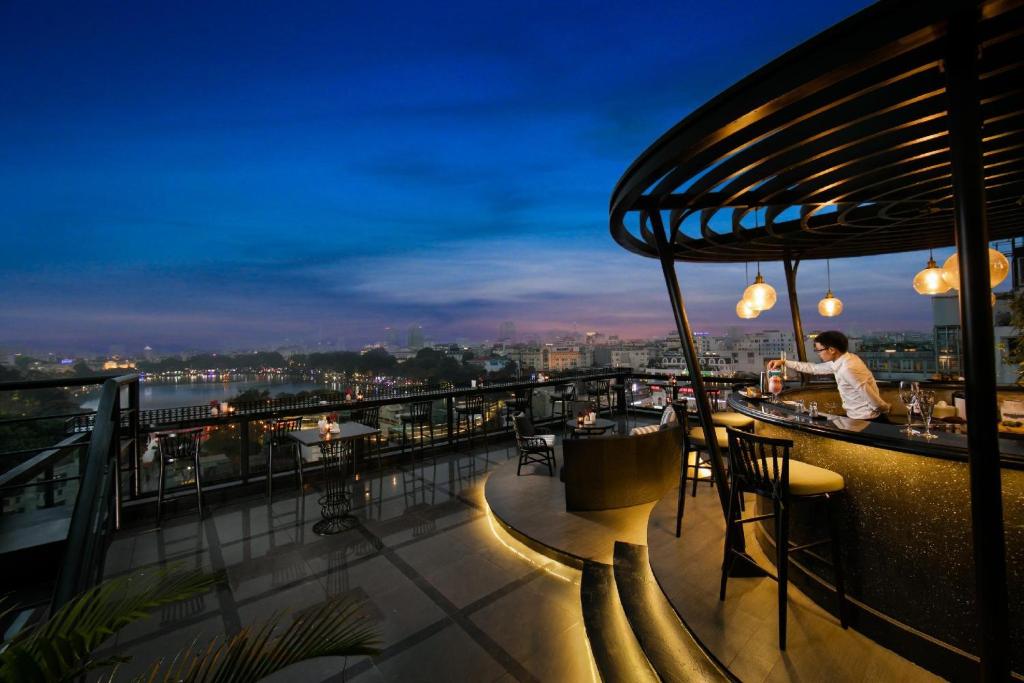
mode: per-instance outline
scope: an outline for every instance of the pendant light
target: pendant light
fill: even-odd
[[[744,319],[750,319],[757,318],[761,312],[753,307],[750,301],[744,297],[740,299],[736,306],[736,313],[739,318]],[[747,264],[745,264],[745,282],[749,277],[749,273],[747,269]]]
[[[758,260],[757,264],[758,270],[754,283],[746,288],[743,295],[743,299],[748,301],[752,307],[759,312],[769,310],[775,305],[777,299],[777,295],[775,290],[772,286],[767,284],[761,274]],[[755,208],[755,224],[759,226],[759,221],[757,221],[757,212]]]
[[[994,248],[989,248],[989,266],[990,286],[995,287],[1007,278],[1009,272],[1009,263],[1004,254]],[[950,287],[959,290],[960,286],[958,259],[958,255],[955,251],[943,264],[943,278]]]
[[[913,281],[913,286],[916,292],[922,295],[935,295],[942,294],[950,290],[950,286],[946,277],[946,273],[944,268],[938,268],[930,250],[929,258],[926,268],[917,273]]]
[[[750,302],[745,299],[741,299],[736,306],[736,313],[739,318],[744,319],[750,319],[757,318],[761,312],[751,307]]]
[[[770,285],[765,282],[763,277],[760,272],[758,262],[758,272],[755,278],[754,283],[747,287],[743,295],[743,299],[749,302],[752,308],[758,311],[765,311],[770,309],[776,304],[777,296],[775,289]]]
[[[828,288],[825,297],[818,302],[818,313],[824,317],[834,317],[840,315],[843,310],[843,304],[841,300],[833,295],[830,282],[830,261],[826,259]]]

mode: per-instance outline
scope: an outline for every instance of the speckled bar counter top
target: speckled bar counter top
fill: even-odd
[[[784,404],[775,404],[765,400],[754,401],[744,398],[734,391],[727,402],[731,409],[761,421],[839,440],[925,456],[967,462],[966,438],[965,434],[933,430],[938,438],[930,440],[904,434],[902,424],[883,424],[833,415],[811,418],[804,414],[798,414]],[[1003,467],[1024,469],[1024,438],[1001,438],[1000,443],[1000,455]],[[825,411],[825,402],[820,399],[824,393],[821,389],[789,390],[779,396],[784,400],[818,400],[820,411]],[[835,396],[834,403],[838,404],[838,396],[832,391]]]

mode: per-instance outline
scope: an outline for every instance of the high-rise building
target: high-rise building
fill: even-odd
[[[409,349],[416,350],[422,348],[424,345],[424,339],[422,326],[418,325],[411,325],[408,330],[408,340],[407,345]]]
[[[516,337],[516,327],[514,321],[503,321],[500,325],[497,340],[500,342],[514,342]]]

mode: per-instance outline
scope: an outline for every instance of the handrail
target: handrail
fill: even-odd
[[[51,465],[53,461],[64,451],[71,448],[80,448],[86,445],[83,441],[89,436],[85,433],[79,433],[68,437],[52,447],[45,450],[39,451],[37,455],[0,474],[0,489],[15,486],[20,486],[24,480],[31,478]]]
[[[103,384],[109,379],[119,380],[125,377],[134,377],[138,375],[124,375],[115,373],[61,378],[39,379],[30,379],[0,382],[0,392],[50,388],[58,388],[70,386],[85,386]]]
[[[120,525],[120,457],[122,430],[120,393],[123,386],[130,386],[138,381],[135,375],[121,375],[104,381],[81,483],[72,514],[64,559],[51,604],[51,610],[56,611],[78,594],[96,584],[102,576],[107,544],[111,531]]]

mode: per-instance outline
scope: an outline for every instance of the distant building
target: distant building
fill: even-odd
[[[962,349],[962,342],[959,312],[959,296],[955,291],[949,294],[932,297],[935,365],[935,372],[942,376],[956,378],[963,376]],[[1017,330],[1011,326],[1009,308],[1011,295],[998,295],[993,313],[994,323],[996,378],[998,384],[1016,384],[1018,367],[1006,362],[1006,354],[1019,335]]]
[[[418,350],[424,346],[424,338],[422,326],[418,325],[413,325],[408,328],[408,338],[407,347],[414,351]]]
[[[633,346],[622,345],[614,346],[594,347],[593,352],[593,366],[629,367],[639,369],[646,368],[652,357],[651,349],[647,346]]]
[[[545,370],[544,361],[544,355],[541,347],[529,346],[518,346],[508,350],[506,356],[508,359],[516,362],[522,370],[529,371]]]
[[[543,349],[543,370],[554,371],[573,369],[581,367],[581,356],[579,348],[575,346],[564,346],[546,345]]]
[[[894,341],[890,338],[862,340],[855,352],[879,380],[899,381],[904,380],[923,380],[930,379],[936,370],[935,360],[936,356],[933,344],[930,340],[919,344]]]
[[[516,327],[514,321],[505,321],[500,324],[497,339],[500,342],[514,342],[516,337]]]

